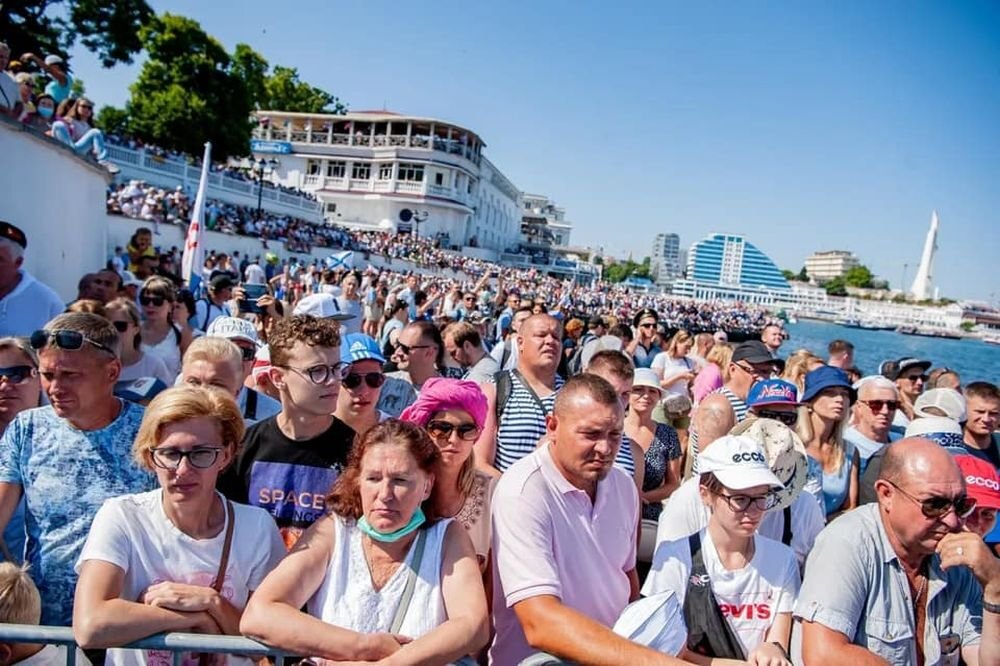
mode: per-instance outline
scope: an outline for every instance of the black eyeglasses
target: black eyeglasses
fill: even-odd
[[[15,366],[0,368],[0,384],[5,382],[14,385],[18,385],[36,373],[35,368],[28,365]]]
[[[78,331],[62,329],[49,331],[51,330],[42,329],[34,332],[30,338],[30,343],[33,349],[40,350],[51,344],[60,349],[71,351],[76,351],[81,349],[85,343],[93,346],[100,350],[117,357],[117,353],[109,347],[104,344],[87,337]]]
[[[953,498],[941,496],[932,496],[925,499],[919,499],[891,481],[885,481],[899,491],[906,497],[919,505],[924,516],[931,519],[939,519],[944,517],[953,509],[958,517],[964,518],[971,514],[977,503],[977,499],[963,494],[957,496]]]
[[[396,350],[399,351],[405,355],[411,354],[413,350],[419,349],[428,348],[432,347],[432,345],[418,345],[410,346],[400,342],[396,342]]]
[[[782,411],[760,410],[755,410],[756,415],[760,418],[770,419],[779,421],[785,425],[791,427],[795,426],[798,420],[798,415],[797,411],[786,412]]]
[[[279,366],[293,371],[307,378],[313,383],[317,385],[325,385],[331,383],[342,382],[349,371],[349,364],[339,362],[332,365],[318,365],[303,369],[289,366]]]
[[[353,390],[361,386],[363,381],[368,387],[373,389],[381,387],[384,383],[386,378],[384,374],[380,372],[372,372],[368,373],[349,373],[342,379],[342,383],[345,388]]]
[[[766,511],[774,507],[777,502],[777,497],[773,492],[763,496],[735,495],[728,495],[717,491],[716,495],[724,499],[731,510],[738,513],[747,512],[752,505],[760,511]]]
[[[205,469],[211,467],[217,460],[219,455],[224,449],[220,447],[197,447],[188,451],[184,451],[172,448],[155,448],[151,450],[153,463],[157,466],[164,469],[175,470],[179,468],[182,460],[186,458],[191,466],[198,469]]]
[[[111,321],[116,330],[122,333],[127,332],[129,325],[129,323],[124,321]]]
[[[139,301],[142,306],[149,306],[151,305],[157,307],[162,306],[166,301],[165,297],[161,296],[153,296],[142,294],[140,294]]]
[[[460,439],[467,441],[473,441],[478,438],[480,431],[479,427],[472,423],[466,423],[457,425],[444,421],[431,421],[426,425],[426,430],[432,437],[442,439],[449,438],[453,432],[457,432]]]
[[[858,401],[868,406],[872,412],[877,413],[881,412],[885,408],[890,412],[897,410],[899,406],[899,402],[895,400],[860,400]]]

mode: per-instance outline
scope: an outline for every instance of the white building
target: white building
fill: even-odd
[[[436,119],[405,116],[386,111],[358,112],[340,115],[259,111],[250,148],[255,158],[278,158],[274,179],[281,184],[313,192],[322,203],[324,218],[329,222],[353,228],[407,231],[441,239],[442,245],[494,260],[502,251],[519,243],[521,228],[521,207],[518,189],[483,155],[484,141],[468,128]]]
[[[558,206],[546,196],[542,195],[522,193],[523,207],[521,224],[522,242],[531,245],[536,244],[559,248],[569,247],[572,228],[572,224],[565,219],[565,209]]]
[[[683,275],[683,265],[680,247],[679,236],[674,233],[661,233],[656,235],[651,256],[651,268],[654,282],[659,286],[666,286]]]
[[[851,269],[860,265],[858,258],[852,252],[839,250],[816,252],[805,260],[805,269],[810,279],[818,283],[824,283],[833,279],[844,276]]]

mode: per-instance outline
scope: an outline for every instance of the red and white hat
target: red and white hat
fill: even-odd
[[[965,481],[967,494],[977,500],[977,508],[985,508],[1000,509],[1000,481],[996,470],[991,463],[972,455],[958,455],[954,457],[961,470]]]
[[[251,372],[253,378],[255,383],[260,383],[260,377],[268,375],[271,366],[269,348],[265,345],[257,350]]]

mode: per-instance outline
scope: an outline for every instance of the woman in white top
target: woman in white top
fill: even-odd
[[[175,376],[180,373],[182,354],[193,339],[193,334],[190,328],[183,330],[174,324],[173,315],[176,298],[176,291],[173,284],[166,278],[155,276],[146,280],[139,293],[139,304],[142,308],[143,320],[141,332],[142,338],[142,349],[149,354],[156,356],[163,360],[168,370]]]
[[[132,450],[137,461],[156,474],[161,489],[109,499],[97,513],[76,567],[80,575],[75,597],[73,627],[75,640],[84,648],[114,648],[160,632],[178,631],[238,635],[240,616],[249,596],[286,552],[273,518],[262,509],[229,503],[215,490],[217,476],[232,462],[244,432],[242,415],[232,398],[220,391],[185,387],[166,390],[153,399],[146,411]],[[108,662],[119,666],[169,662],[170,653],[117,649],[108,651]],[[228,664],[250,664],[246,658],[228,657]],[[197,655],[185,655],[184,663],[198,664]]]
[[[119,379],[126,381],[151,377],[158,379],[168,386],[172,386],[177,375],[169,370],[163,360],[158,356],[144,352],[142,346],[140,313],[136,304],[127,298],[121,296],[111,301],[105,306],[106,316],[118,331],[121,342],[121,359],[122,369]]]
[[[327,501],[330,513],[313,524],[282,563],[269,575],[251,600],[240,626],[243,633],[291,653],[336,661],[376,661],[392,655],[393,664],[445,664],[477,652],[488,640],[488,624],[485,594],[473,546],[462,525],[449,519],[437,520],[429,501],[434,483],[433,471],[441,454],[426,432],[412,424],[390,419],[369,430],[352,448],[348,466],[337,480]],[[412,598],[405,602],[407,587]]]
[[[696,367],[694,362],[687,358],[694,344],[692,335],[687,330],[678,330],[670,340],[665,350],[654,358],[651,367],[660,378],[661,386],[667,394],[689,396],[688,385],[694,379],[696,372]]]
[[[726,436],[717,440],[699,456],[700,496],[710,512],[708,526],[690,537],[664,542],[657,548],[651,569],[641,593],[646,596],[667,592],[675,593],[683,605],[688,634],[688,647],[680,656],[694,664],[711,664],[712,657],[745,660],[751,664],[792,665],[787,655],[792,621],[791,615],[800,585],[799,569],[793,551],[782,543],[757,535],[756,531],[766,511],[776,504],[774,490],[784,487],[767,465],[765,453],[757,442],[747,437]],[[699,576],[703,583],[690,582]]]

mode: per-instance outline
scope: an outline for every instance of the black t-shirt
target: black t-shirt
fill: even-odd
[[[288,438],[278,427],[276,417],[270,417],[247,429],[242,451],[236,461],[218,481],[219,490],[231,500],[264,509],[273,515],[288,547],[292,546],[306,528],[326,513],[325,497],[345,465],[356,434],[348,425],[335,417],[329,429],[313,439],[298,441]]]

